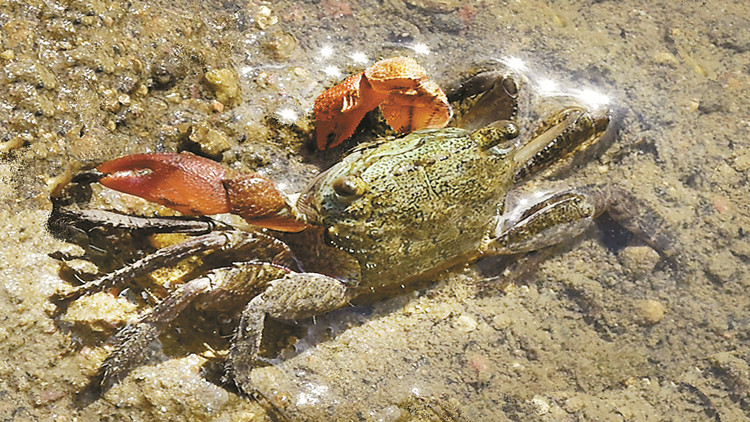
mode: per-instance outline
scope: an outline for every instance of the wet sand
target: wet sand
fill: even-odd
[[[388,1],[375,8],[366,2],[322,1],[261,3],[89,2],[11,2],[0,5],[0,64],[0,202],[0,310],[0,416],[4,420],[319,420],[661,420],[740,420],[748,418],[749,384],[748,243],[750,144],[750,10],[740,2],[682,2],[646,5],[631,1],[588,4],[519,2],[497,5],[443,1]],[[71,278],[69,268],[48,255],[57,251],[82,252],[45,231],[51,192],[79,169],[128,153],[188,150],[214,157],[232,168],[261,171],[290,191],[297,190],[344,151],[379,127],[373,121],[342,149],[313,153],[309,113],[314,97],[335,82],[380,58],[402,54],[416,58],[443,87],[511,56],[522,60],[536,81],[553,80],[565,91],[592,89],[606,93],[616,111],[619,134],[597,157],[543,185],[556,187],[613,181],[652,205],[667,221],[679,241],[680,259],[671,263],[605,217],[595,229],[565,245],[511,285],[489,278],[502,262],[486,261],[440,275],[431,286],[375,303],[347,308],[278,332],[300,339],[272,365],[251,374],[265,400],[243,398],[221,380],[221,342],[213,343],[232,327],[201,337],[213,325],[201,322],[194,331],[183,319],[154,346],[148,362],[102,397],[84,390],[108,351],[102,344],[120,323],[134,319],[141,301],[104,295],[74,304],[61,316],[47,298]],[[151,213],[160,209],[104,192],[97,205]],[[124,246],[115,253],[138,255]],[[68,266],[85,269],[87,264],[77,261]]]

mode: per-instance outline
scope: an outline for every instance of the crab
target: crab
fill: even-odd
[[[570,105],[541,119],[541,123],[527,131],[517,126],[519,97],[525,85],[521,76],[497,71],[478,74],[455,90],[457,96],[475,99],[474,107],[462,116],[462,127],[420,129],[402,137],[386,137],[355,147],[336,164],[315,178],[294,204],[275,189],[271,181],[260,176],[237,174],[210,160],[188,154],[142,154],[109,161],[73,180],[77,183],[98,182],[118,190],[134,193],[191,215],[233,212],[272,229],[294,231],[319,227],[333,256],[347,264],[344,272],[333,275],[300,270],[288,246],[268,233],[242,231],[203,220],[189,221],[78,213],[75,217],[139,229],[199,233],[196,237],[163,249],[128,266],[57,294],[56,300],[69,300],[125,281],[199,253],[210,251],[241,250],[231,261],[181,285],[134,324],[122,328],[110,341],[116,350],[103,363],[101,386],[107,390],[141,362],[142,352],[188,304],[241,310],[225,369],[242,392],[252,393],[251,371],[266,361],[261,355],[264,326],[268,318],[295,321],[335,311],[362,294],[395,289],[410,283],[434,279],[441,271],[491,255],[524,253],[543,249],[583,233],[605,211],[668,258],[674,251],[674,242],[659,215],[624,190],[604,183],[546,193],[512,204],[506,198],[522,184],[594,144],[610,130],[611,110],[585,107],[566,97]]]

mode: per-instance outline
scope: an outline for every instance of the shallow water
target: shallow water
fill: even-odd
[[[448,1],[390,1],[379,4],[325,0],[319,3],[295,2],[254,3],[96,2],[6,2],[0,8],[2,35],[0,86],[1,213],[0,248],[0,395],[3,420],[263,420],[281,415],[292,420],[411,420],[410,411],[425,419],[532,420],[740,420],[748,417],[749,309],[748,174],[750,167],[750,10],[742,2],[604,2],[582,5],[576,2],[463,3]],[[129,302],[111,300],[90,315],[50,318],[56,309],[46,299],[63,284],[60,263],[47,254],[75,250],[45,232],[51,190],[80,168],[127,153],[201,149],[240,169],[259,169],[293,192],[343,151],[311,152],[309,110],[318,92],[377,59],[402,54],[414,57],[444,87],[499,61],[520,58],[536,81],[555,81],[563,90],[595,89],[606,94],[617,111],[618,137],[596,158],[546,185],[575,185],[612,180],[650,203],[673,227],[683,253],[673,266],[608,221],[558,251],[513,285],[487,279],[493,261],[443,274],[433,286],[367,306],[352,307],[300,324],[295,351],[252,373],[265,400],[260,404],[219,383],[218,358],[185,324],[162,338],[149,361],[104,396],[81,394],[107,351],[101,346],[116,324],[136,315]],[[236,74],[241,93],[216,104],[217,93],[202,80],[206,71],[227,68]],[[106,195],[99,202],[123,209],[141,207],[141,203]]]

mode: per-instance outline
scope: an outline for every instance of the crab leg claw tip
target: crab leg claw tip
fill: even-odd
[[[75,175],[71,179],[71,183],[80,184],[89,184],[100,181],[99,180],[106,175],[95,169],[90,170],[81,172]]]

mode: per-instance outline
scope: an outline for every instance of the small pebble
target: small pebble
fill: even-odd
[[[734,167],[737,171],[741,172],[745,172],[750,170],[750,149],[746,149],[740,152],[739,152],[737,156],[734,160]]]
[[[492,327],[498,330],[502,330],[510,327],[513,321],[512,316],[502,313],[495,316],[492,321]]]
[[[735,277],[739,270],[738,271],[739,266],[735,258],[730,250],[722,250],[711,256],[708,261],[708,270],[709,274],[722,284],[728,282]]]
[[[462,332],[467,333],[475,330],[478,326],[478,322],[472,317],[468,315],[461,315],[455,320],[454,327],[458,330]]]
[[[666,311],[665,307],[661,302],[654,300],[640,300],[635,303],[635,311],[637,318],[637,322],[641,325],[652,325],[660,322],[663,318]]]
[[[285,32],[279,32],[274,34],[271,40],[265,46],[279,59],[286,59],[290,57],[296,49],[298,45],[296,38],[292,34]]]
[[[62,320],[69,323],[80,324],[87,327],[93,331],[105,333],[112,333],[117,326],[125,322],[129,322],[136,314],[136,305],[127,301],[126,299],[113,296],[105,292],[99,292],[94,294],[82,297],[72,303],[63,317]]]
[[[228,106],[238,103],[240,99],[240,86],[238,78],[235,72],[230,69],[220,69],[207,71],[204,76],[206,81],[211,89],[213,90],[216,96],[216,99],[225,105]]]
[[[624,267],[625,267],[636,276],[646,275],[652,273],[660,258],[659,254],[655,250],[648,246],[630,246],[623,249],[618,255],[618,256]]]
[[[537,415],[541,416],[549,413],[551,405],[543,398],[539,396],[535,396],[528,402],[532,407]]]
[[[256,22],[257,27],[262,30],[267,28],[272,25],[276,24],[278,21],[278,17],[272,15],[271,9],[266,6],[261,6],[256,13],[254,17]]]
[[[231,148],[231,144],[227,135],[223,132],[213,128],[206,122],[201,122],[191,127],[191,131],[189,137],[190,140],[198,145],[203,153],[211,157],[219,158],[223,152]]]

